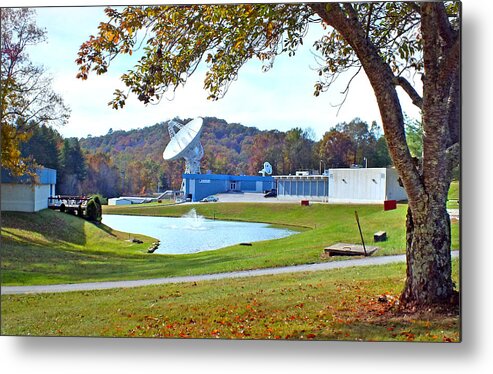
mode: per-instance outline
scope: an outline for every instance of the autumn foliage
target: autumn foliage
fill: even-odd
[[[28,52],[29,46],[39,44],[46,40],[46,32],[37,26],[34,19],[35,12],[28,8],[1,8],[1,49],[0,87],[1,149],[1,157],[2,167],[7,169],[11,174],[18,175],[28,172],[36,166],[29,157],[22,157],[21,147],[31,136],[34,129],[42,124],[57,125],[65,124],[69,116],[70,111],[65,105],[62,98],[51,89],[51,79],[45,72],[43,67],[34,65],[29,59]]]

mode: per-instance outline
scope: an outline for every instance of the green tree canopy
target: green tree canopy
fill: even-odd
[[[355,146],[350,136],[337,130],[334,129],[325,133],[320,143],[319,150],[319,158],[326,163],[324,164],[329,168],[346,168],[350,166],[354,157],[354,150]]]
[[[412,119],[406,116],[405,119],[405,127],[406,137],[410,152],[413,157],[421,158],[423,149],[423,129],[421,121]]]
[[[63,141],[62,136],[54,129],[45,125],[33,126],[32,130],[32,134],[29,140],[21,145],[21,155],[26,159],[32,159],[32,162],[38,165],[57,170],[59,167],[59,149]]]
[[[285,173],[294,173],[298,170],[305,170],[314,168],[316,165],[313,158],[313,153],[312,151],[314,143],[311,132],[297,127],[286,132],[283,148],[283,154],[285,161],[286,168]]]
[[[375,153],[373,162],[375,167],[388,167],[392,165],[392,160],[390,156],[387,144],[385,137],[381,136],[377,141],[377,142],[375,146]]]
[[[85,158],[80,146],[79,140],[76,138],[65,138],[60,153],[59,165],[60,169],[58,176],[59,185],[58,189],[61,194],[77,195],[81,193],[81,182],[87,177],[87,167]]]
[[[337,124],[334,129],[349,136],[353,143],[353,151],[352,149],[353,158],[351,161],[352,164],[363,165],[365,164],[365,159],[370,162],[369,166],[378,166],[375,162],[375,158],[376,145],[378,137],[379,127],[374,121],[370,127],[369,127],[367,123],[358,118],[356,118],[348,123],[345,122]]]

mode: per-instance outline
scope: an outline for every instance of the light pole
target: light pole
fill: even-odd
[[[324,171],[326,167],[326,163],[322,160],[320,160],[319,167],[320,171],[320,175],[322,175],[322,162],[324,165]]]

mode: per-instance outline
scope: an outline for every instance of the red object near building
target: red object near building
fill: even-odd
[[[309,206],[309,200],[301,200],[301,206]]]
[[[385,200],[384,203],[384,211],[396,209],[397,205],[397,201],[395,200]]]

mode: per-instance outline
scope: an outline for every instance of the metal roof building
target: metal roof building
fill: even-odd
[[[299,172],[295,175],[278,175],[273,177],[277,183],[277,198],[281,200],[307,200],[324,202],[328,201],[329,188],[328,183],[328,175],[323,174],[321,175],[313,175],[303,172]]]

